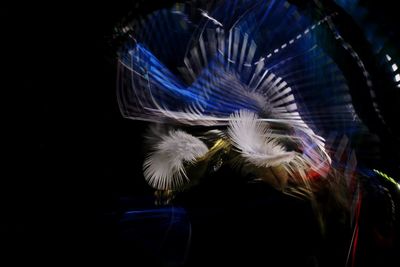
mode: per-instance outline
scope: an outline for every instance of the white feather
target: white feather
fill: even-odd
[[[240,152],[247,162],[259,167],[268,167],[275,166],[292,161],[295,155],[295,152],[288,152],[276,139],[271,136],[271,132],[267,123],[260,121],[255,113],[245,110],[241,110],[231,115],[231,118],[228,130],[228,134],[234,147]]]
[[[146,159],[143,166],[145,178],[149,185],[160,190],[177,190],[189,181],[184,168],[184,163],[194,163],[196,159],[205,155],[208,151],[207,146],[199,139],[187,133],[180,130],[171,131],[167,134],[162,136],[159,142],[154,145],[154,150]]]

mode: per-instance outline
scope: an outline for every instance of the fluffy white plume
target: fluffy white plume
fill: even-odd
[[[268,167],[275,166],[292,161],[295,155],[295,152],[289,152],[272,137],[267,123],[260,121],[255,113],[241,109],[239,112],[234,113],[231,117],[228,133],[233,145],[241,154],[247,162],[259,167]]]
[[[207,146],[199,139],[187,133],[180,130],[171,131],[167,134],[162,136],[159,142],[154,145],[154,150],[146,159],[143,166],[145,179],[152,187],[161,190],[173,189],[178,189],[188,181],[184,167],[184,163],[193,163],[196,159],[205,155],[208,150]]]

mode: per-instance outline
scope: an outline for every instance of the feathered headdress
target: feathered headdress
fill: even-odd
[[[360,187],[357,178],[357,160],[348,136],[368,132],[367,128],[359,118],[353,106],[348,81],[343,69],[348,66],[334,57],[341,53],[352,60],[352,74],[359,79],[374,101],[375,94],[367,68],[353,47],[341,36],[334,23],[337,13],[318,12],[314,14],[307,14],[285,1],[244,1],[209,1],[206,8],[199,9],[189,3],[176,5],[171,8],[157,11],[148,16],[132,22],[124,31],[129,33],[128,42],[118,53],[118,102],[122,114],[125,118],[148,121],[167,129],[162,131],[154,130],[147,136],[149,152],[143,164],[144,176],[149,185],[162,192],[172,193],[186,190],[200,182],[211,172],[216,172],[223,164],[250,175],[254,180],[266,182],[285,193],[298,197],[310,199],[321,215],[326,210],[321,203],[322,195],[328,195],[345,210],[355,210],[359,202]],[[378,105],[373,102],[376,119],[382,119]]]

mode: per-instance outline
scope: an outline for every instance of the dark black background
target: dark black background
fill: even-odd
[[[9,258],[15,263],[22,261],[36,261],[58,265],[67,261],[96,263],[108,260],[115,263],[117,259],[129,255],[137,263],[147,257],[142,251],[119,244],[117,228],[105,215],[121,209],[121,199],[146,196],[152,192],[143,179],[141,169],[143,153],[141,136],[145,123],[124,120],[119,112],[115,95],[116,77],[115,43],[112,38],[115,25],[121,22],[121,18],[145,13],[162,6],[167,6],[171,1],[158,2],[154,1],[123,1],[103,3],[98,2],[88,3],[62,1],[55,3],[28,3],[18,2],[0,7],[2,22],[2,43],[6,45],[2,50],[2,85],[4,108],[2,151],[4,166],[1,179],[0,228],[0,262]],[[396,9],[391,1],[365,1],[396,45],[399,35]],[[396,151],[385,155],[391,160],[389,166],[393,172],[399,174]],[[399,111],[390,108],[385,115],[394,125]],[[396,148],[396,141],[393,148],[386,148],[389,152]],[[134,206],[134,199],[129,205]]]

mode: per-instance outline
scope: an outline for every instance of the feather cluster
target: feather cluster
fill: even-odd
[[[160,190],[175,190],[181,188],[184,184],[189,182],[185,169],[185,164],[192,164],[199,158],[205,155],[208,151],[208,147],[199,139],[187,133],[180,130],[172,130],[167,134],[160,137],[160,141],[153,146],[153,151],[146,159],[143,166],[145,178],[149,185]]]
[[[228,134],[234,147],[238,150],[247,162],[258,167],[270,167],[277,166],[281,164],[288,163],[293,160],[295,153],[286,151],[285,147],[279,143],[276,139],[271,136],[271,131],[267,123],[260,121],[255,113],[244,110],[232,114],[228,130]]]

